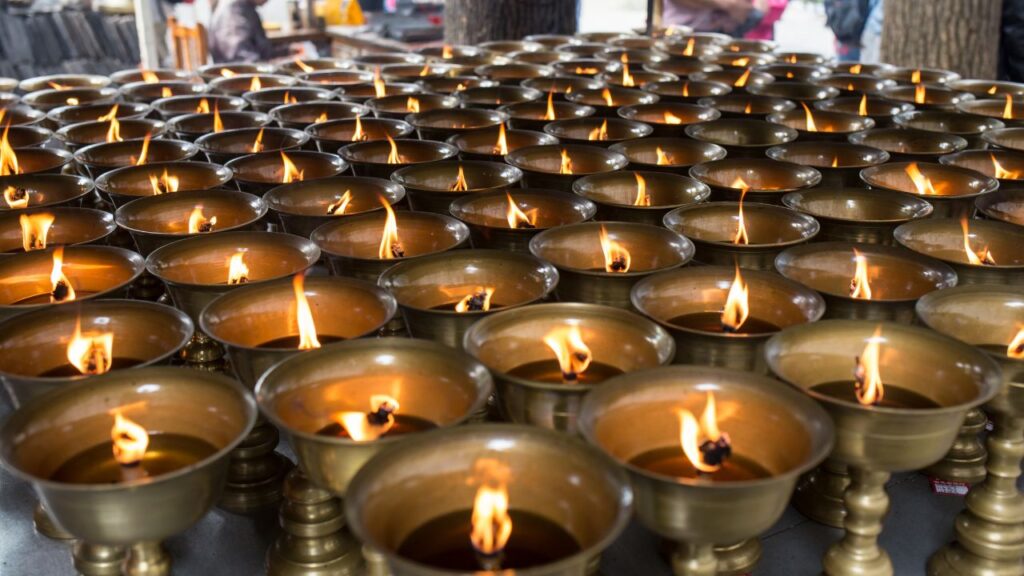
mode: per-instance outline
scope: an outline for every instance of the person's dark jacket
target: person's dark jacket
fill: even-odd
[[[208,36],[209,52],[215,62],[231,62],[240,61],[251,62],[268,60],[277,56],[285,55],[284,51],[279,50],[269,41],[263,28],[261,19],[254,4],[249,0],[219,0],[212,14]]]
[[[1016,82],[1024,82],[1024,0],[1003,0],[1003,6],[999,55],[999,78]]]
[[[827,24],[832,30],[839,42],[846,44],[854,44],[859,45],[863,31],[867,21],[870,9],[869,0],[825,0],[826,20]]]

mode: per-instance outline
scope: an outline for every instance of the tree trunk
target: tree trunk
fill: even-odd
[[[881,53],[882,61],[896,65],[914,67],[932,67],[953,70],[968,78],[995,78],[997,69],[1002,0],[885,0]]]
[[[571,34],[577,31],[577,0],[445,0],[445,42],[452,44],[473,44],[495,40],[518,40],[529,34]]]

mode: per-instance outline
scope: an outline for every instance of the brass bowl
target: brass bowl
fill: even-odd
[[[548,123],[544,127],[544,132],[557,138],[567,144],[599,146],[606,147],[621,141],[645,137],[653,133],[653,129],[650,125],[636,121],[619,118],[609,118],[589,117],[576,119],[558,120]],[[597,136],[598,131],[606,129],[606,133],[601,137]]]
[[[947,84],[960,79],[960,75],[954,72],[947,70],[935,68],[931,68],[889,67],[889,68],[878,70],[874,73],[882,77],[892,79],[902,84],[913,84],[917,83],[934,84]]]
[[[792,80],[802,82],[814,82],[835,87],[841,90],[840,86],[828,82],[826,78],[832,75],[831,69],[820,64],[806,63],[776,62],[755,66],[754,70],[770,74],[778,81]]]
[[[751,294],[749,301],[749,320],[758,321],[758,331],[731,333],[686,323],[682,318],[693,315],[716,317],[724,308],[737,271],[733,266],[696,266],[653,275],[636,284],[631,292],[631,302],[639,312],[664,328],[674,338],[676,351],[674,363],[718,366],[760,373],[768,371],[764,362],[764,345],[771,335],[787,327],[819,320],[825,311],[825,301],[811,289],[767,271],[743,270],[742,277]]]
[[[687,78],[693,74],[719,71],[724,68],[722,66],[704,61],[699,58],[675,55],[664,61],[647,63],[643,64],[643,69],[648,71],[663,72],[673,74],[681,78]],[[649,83],[644,85],[645,90],[651,91],[651,84],[670,84],[674,82],[666,83]],[[675,83],[681,84],[689,80],[676,80]],[[698,81],[690,81],[696,83]]]
[[[766,152],[767,158],[813,167],[821,174],[821,180],[818,186],[829,187],[859,187],[864,186],[859,176],[861,169],[882,164],[889,160],[889,154],[885,151],[867,146],[848,143],[844,137],[841,141],[813,141],[803,140],[770,148]]]
[[[190,113],[176,116],[167,122],[168,130],[181,139],[193,142],[204,135],[215,133],[215,113]],[[263,112],[245,111],[220,111],[216,113],[221,119],[223,130],[234,130],[252,128],[256,129],[270,125],[272,118]]]
[[[653,128],[652,135],[663,137],[683,137],[685,127],[692,124],[716,120],[721,116],[720,112],[713,108],[694,104],[671,102],[660,102],[655,104],[621,107],[618,111],[619,116],[626,119],[645,123]]]
[[[880,76],[884,75],[884,73],[897,70],[895,66],[885,63],[872,63],[856,61],[841,61],[830,64],[830,66],[835,72],[839,73],[859,75]]]
[[[613,71],[619,68],[618,64],[593,57],[594,53],[605,48],[604,44],[583,44],[574,46],[574,50],[583,50],[583,53],[577,51],[571,52],[577,56],[572,59],[553,63],[551,66],[558,75],[569,75],[592,79],[604,71]]]
[[[312,139],[321,152],[337,152],[340,148],[356,142],[385,140],[388,135],[394,139],[402,139],[407,138],[413,133],[413,127],[405,121],[390,119],[369,118],[358,113],[358,123],[356,117],[314,123],[306,127],[305,131]],[[357,129],[362,129],[363,139],[356,139]]]
[[[287,434],[303,471],[315,485],[339,495],[345,495],[353,476],[375,455],[386,447],[411,442],[410,435],[387,435],[372,441],[357,442],[350,439],[317,434],[324,426],[334,422],[333,415],[341,411],[367,411],[373,394],[386,394],[400,402],[400,414],[412,415],[439,427],[459,426],[483,409],[493,387],[492,379],[485,368],[467,354],[430,341],[401,338],[372,338],[348,341],[295,355],[280,363],[262,377],[256,388],[258,402],[264,416]],[[358,498],[346,496],[346,502],[357,503]]]
[[[597,58],[618,62],[622,62],[624,55],[628,61],[633,64],[641,64],[657,62],[666,60],[669,56],[661,52],[652,49],[609,46],[593,55]]]
[[[895,123],[899,127],[957,135],[967,140],[969,148],[985,148],[985,142],[981,137],[984,132],[1005,127],[1002,121],[991,118],[987,118],[954,112],[939,110],[916,110],[899,114],[893,118]]]
[[[276,73],[295,75],[306,72],[318,70],[335,70],[352,68],[355,64],[350,60],[328,57],[308,58],[293,58],[292,60],[279,63],[276,68]]]
[[[93,182],[86,177],[74,175],[54,174],[36,174],[27,175],[0,176],[0,189],[5,190],[9,188],[26,191],[28,196],[28,203],[27,208],[34,208],[64,206],[79,206],[84,198],[92,193],[94,189]],[[13,206],[4,201],[0,205],[0,212],[11,210],[17,211],[23,208]]]
[[[500,162],[504,161],[504,154],[498,144],[501,130],[500,126],[470,131],[452,136],[446,141],[459,149],[459,157],[464,160],[480,160]],[[557,144],[558,138],[545,133],[525,130],[505,130],[505,140],[507,152],[512,152],[521,148],[544,145]]]
[[[431,77],[443,77],[450,73],[458,73],[471,70],[467,70],[462,66],[452,65],[444,63],[424,63],[422,58],[418,63],[397,63],[385,64],[381,66],[381,76],[385,82],[417,82],[421,79]]]
[[[864,169],[861,173],[861,178],[870,188],[915,194],[928,200],[934,207],[933,217],[960,216],[968,217],[973,214],[975,201],[978,197],[993,191],[999,186],[998,181],[966,168],[930,163],[890,162],[882,165]],[[907,170],[916,165],[918,171],[926,178],[933,182],[934,192],[926,190],[919,191]]]
[[[437,60],[445,60],[462,57],[471,56],[483,56],[489,54],[488,50],[477,46],[469,45],[455,45],[447,44],[442,46],[432,45],[421,48],[416,52],[430,59]]]
[[[799,141],[836,141],[845,142],[849,134],[860,131],[874,128],[874,120],[869,117],[839,112],[820,111],[811,112],[801,109],[770,114],[766,119],[770,122],[781,124],[797,130]]]
[[[515,252],[529,252],[529,241],[543,230],[591,220],[598,209],[594,203],[579,196],[563,192],[525,188],[515,190],[486,192],[478,194],[467,195],[453,201],[450,207],[451,214],[468,226],[471,234],[471,243],[476,248],[489,248]],[[532,216],[532,227],[510,227],[509,196],[516,205],[528,218]]]
[[[183,368],[153,367],[112,373],[70,385],[44,397],[32,400],[8,418],[0,431],[4,446],[0,453],[4,466],[16,476],[33,484],[46,509],[61,526],[80,539],[112,545],[158,546],[157,542],[187,529],[205,515],[218,498],[228,471],[228,455],[246,437],[256,421],[257,411],[252,395],[226,376]],[[62,463],[91,448],[110,442],[113,411],[121,411],[149,431],[187,436],[210,444],[212,454],[164,475],[109,484],[76,484],[50,479]],[[167,554],[159,550],[155,558],[135,559],[143,566],[152,566],[147,559],[167,568]]]
[[[5,126],[3,130],[7,133],[8,143],[12,148],[35,148],[57,146],[61,146],[60,141],[56,139],[54,133],[48,129],[38,125]]]
[[[193,324],[185,314],[169,306],[151,302],[132,300],[86,300],[71,306],[52,307],[25,313],[6,319],[0,326],[0,377],[13,406],[17,408],[37,397],[74,383],[95,378],[89,374],[71,374],[76,370],[69,362],[68,346],[78,328],[85,333],[113,333],[110,372],[167,363],[193,335]]]
[[[1024,126],[1024,105],[1019,101],[1013,100],[1013,97],[1008,95],[1009,103],[1003,98],[997,99],[986,96],[981,99],[961,102],[956,106],[957,112],[981,119],[996,119],[1006,126]]]
[[[583,43],[581,40],[571,35],[565,34],[531,34],[523,38],[524,41],[541,43],[547,50],[556,50],[558,46],[568,44],[570,45]]]
[[[290,179],[301,181],[333,177],[348,170],[348,165],[335,154],[305,150],[295,150],[287,153],[281,151],[271,152],[264,152],[242,156],[229,161],[226,165],[233,173],[234,181],[242,191],[262,195],[271,189],[285,183]],[[290,174],[286,159],[295,167],[299,174]]]
[[[297,78],[290,76],[275,74],[266,74],[262,73],[252,74],[245,73],[229,77],[216,78],[208,81],[208,87],[211,92],[229,95],[240,96],[244,93],[267,88],[286,87],[296,86],[299,82]]]
[[[717,144],[682,138],[656,138],[648,137],[620,142],[610,146],[609,150],[621,153],[626,156],[629,162],[628,168],[635,170],[656,171],[686,175],[690,167],[697,164],[726,158],[726,150]]]
[[[731,68],[714,71],[693,73],[688,77],[692,80],[718,82],[731,86],[733,93],[748,93],[751,87],[767,85],[774,82],[774,77],[769,74],[755,71],[742,68],[729,67]]]
[[[359,278],[376,283],[381,273],[401,261],[462,248],[468,243],[469,231],[465,225],[452,217],[434,213],[405,211],[395,212],[399,241],[405,255],[401,258],[380,258],[380,248],[386,217],[381,210],[335,220],[322,225],[313,231],[311,238],[324,254],[331,269],[335,275]]]
[[[352,176],[338,176],[329,178],[296,182],[275,187],[266,193],[263,199],[281,222],[284,232],[308,238],[316,228],[338,218],[345,218],[353,215],[382,210],[381,198],[392,205],[401,203],[406,193],[403,186],[383,179]],[[328,207],[341,201],[346,192],[350,194],[350,200],[342,212],[328,213]]]
[[[495,110],[467,108],[439,109],[406,115],[405,120],[415,128],[420,139],[425,140],[437,140],[442,141],[455,135],[478,129],[486,128],[498,125],[508,121],[508,114]]]
[[[120,206],[114,214],[117,226],[130,234],[138,250],[143,256],[147,256],[158,248],[177,240],[200,234],[189,230],[189,219],[194,210],[199,207],[206,218],[217,217],[217,222],[211,231],[202,234],[219,233],[235,230],[249,230],[267,213],[267,205],[257,196],[233,190],[196,190],[159,195],[141,197]]]
[[[714,573],[721,557],[711,548],[721,542],[742,542],[769,530],[782,515],[800,475],[820,463],[833,447],[833,426],[827,414],[812,401],[762,375],[710,367],[672,366],[639,372],[614,379],[586,398],[581,412],[581,434],[628,472],[636,495],[637,517],[644,526],[674,543],[672,562],[676,574]],[[733,482],[718,482],[701,478],[682,478],[658,474],[631,463],[639,455],[661,448],[678,448],[680,430],[678,410],[681,406],[696,414],[703,407],[711,390],[718,405],[731,407],[727,413],[719,407],[719,420],[735,445],[734,453],[763,466],[768,475],[761,479]],[[772,414],[772,418],[758,418],[752,414]]]
[[[571,144],[550,144],[524,147],[510,152],[506,157],[507,162],[523,171],[523,183],[524,187],[567,191],[571,191],[572,183],[581,176],[620,170],[629,162],[624,155],[600,147]],[[565,151],[571,162],[572,173],[566,174],[560,173],[563,151]]]
[[[1024,191],[1018,190],[998,190],[980,197],[974,202],[979,213],[990,219],[1009,223],[1024,227]]]
[[[711,81],[701,81],[686,79],[682,80],[659,82],[653,82],[645,85],[643,90],[660,96],[660,102],[698,103],[702,98],[717,97],[728,95],[732,90],[730,86],[723,83]]]
[[[206,92],[208,88],[205,84],[181,80],[165,80],[154,83],[148,83],[144,81],[133,82],[121,86],[119,90],[121,98],[129,102],[151,103],[159,99],[176,96],[200,95]]]
[[[499,107],[498,110],[507,114],[509,118],[508,123],[509,127],[521,130],[541,131],[549,123],[555,120],[577,119],[591,116],[596,112],[593,107],[562,101],[556,101],[552,99],[550,107],[551,115],[548,114],[549,107],[547,102],[543,100],[518,103]]]
[[[522,308],[498,312],[478,321],[465,334],[463,345],[466,351],[488,367],[495,379],[498,402],[503,416],[513,422],[573,433],[578,432],[578,418],[581,404],[590,391],[601,388],[603,381],[585,382],[587,371],[582,372],[583,382],[552,382],[521,374],[522,367],[548,361],[553,363],[553,371],[558,372],[556,356],[543,339],[552,332],[567,326],[578,327],[582,341],[591,352],[591,370],[602,369],[598,377],[638,371],[668,364],[674,358],[675,347],[671,336],[656,324],[632,312],[600,305],[562,302],[534,305]]]
[[[821,173],[814,168],[791,162],[784,162],[767,158],[728,158],[696,165],[689,170],[690,176],[708,185],[712,192],[712,199],[719,200],[738,201],[742,197],[751,202],[763,202],[773,204],[781,204],[781,198],[786,193],[819,185],[822,178]],[[738,179],[742,179],[748,189],[744,196]]]
[[[936,161],[940,156],[965,149],[968,145],[967,140],[959,136],[906,128],[891,127],[887,128],[878,128],[849,135],[848,141],[854,144],[863,145],[884,150],[890,154],[890,161],[895,162],[918,161]]]
[[[88,145],[112,141],[109,136],[111,129],[112,122],[104,121],[87,121],[62,127],[55,133],[62,142],[72,151]],[[141,119],[126,119],[118,121],[120,138],[124,140],[140,140],[148,135],[154,138],[160,138],[166,129],[165,123],[159,120]]]
[[[146,147],[145,163],[155,163],[189,161],[195,158],[199,151],[192,142],[159,138],[151,141],[147,144],[142,140],[127,140],[119,142],[99,143],[79,148],[74,155],[75,162],[90,176],[95,179],[106,172],[118,168],[135,165],[141,158],[142,148]]]
[[[809,242],[818,234],[820,227],[813,217],[779,206],[764,204],[744,202],[743,207],[749,244],[735,244],[732,239],[736,236],[739,205],[734,202],[712,202],[677,208],[663,217],[665,227],[685,236],[693,242],[696,252],[694,258],[697,263],[726,266],[737,265],[746,269],[773,271],[775,257],[787,247]]]
[[[707,185],[688,177],[664,172],[642,171],[618,171],[581,177],[572,184],[574,193],[597,204],[596,220],[637,222],[657,226],[661,225],[664,216],[673,209],[706,201],[712,192]],[[637,205],[641,178],[647,203]]]
[[[763,158],[765,152],[768,148],[797,140],[798,132],[792,128],[759,120],[745,119],[721,119],[715,121],[687,126],[685,130],[686,135],[693,139],[719,145],[726,149],[730,159],[741,158]]]
[[[399,163],[391,163],[387,162],[391,149],[391,142],[384,140],[357,142],[342,147],[338,152],[341,158],[352,166],[352,170],[355,175],[382,178],[389,178],[397,169],[416,164],[428,164],[454,158],[458,152],[457,148],[447,143],[427,140],[398,139],[394,141],[398,154]]]
[[[96,188],[118,207],[136,198],[156,195],[163,190],[154,190],[152,180],[160,182],[165,171],[172,177],[176,177],[179,182],[178,191],[201,190],[210,190],[222,187],[232,180],[232,173],[230,169],[219,165],[201,162],[185,161],[147,164],[140,166],[130,166],[109,171],[96,178]]]
[[[174,96],[157,100],[152,103],[152,107],[163,120],[167,121],[184,114],[201,113],[207,108],[212,112],[215,108],[222,113],[243,110],[248,104],[242,97],[209,94],[198,96]],[[202,105],[205,99],[206,104]]]
[[[73,155],[68,151],[50,148],[18,148],[13,150],[18,162],[19,170],[18,175],[57,174],[61,174],[70,170],[74,160]]]
[[[46,112],[25,105],[18,104],[4,108],[5,113],[3,121],[4,126],[26,126],[38,124],[45,120],[47,116]]]
[[[423,112],[440,109],[450,109],[455,108],[460,104],[456,96],[433,94],[422,94],[413,96],[401,95],[386,96],[381,98],[372,98],[366,101],[365,105],[378,118],[389,118],[399,120],[405,118],[408,114],[419,111]]]
[[[417,84],[392,82],[384,84],[382,90],[378,90],[377,86],[371,82],[364,82],[364,83],[336,85],[338,90],[342,95],[342,99],[346,101],[358,103],[363,103],[370,98],[394,95],[412,95],[422,93],[422,88]]]
[[[829,86],[822,86],[811,82],[789,81],[778,81],[766,84],[753,84],[748,87],[748,92],[753,94],[781,98],[800,102],[811,103],[831,99],[840,95],[839,90]]]
[[[841,112],[866,116],[874,120],[876,128],[888,128],[894,124],[894,117],[899,114],[913,110],[913,104],[889,100],[878,96],[865,94],[860,96],[844,96],[814,103],[814,107],[819,110]],[[861,114],[862,101],[866,114]]]
[[[311,126],[336,120],[341,120],[364,116],[368,111],[366,107],[356,103],[331,101],[310,101],[276,106],[269,111],[270,116],[280,127],[298,130],[305,130]]]
[[[462,91],[472,88],[492,88],[500,85],[497,81],[481,78],[474,76],[458,76],[429,77],[419,80],[418,83],[424,91],[442,94],[458,95]]]
[[[1024,256],[1019,249],[1024,237],[1024,230],[1017,226],[998,221],[984,220],[973,220],[969,221],[970,243],[974,250],[989,249],[997,265],[971,264],[967,257],[961,221],[954,218],[930,218],[901,225],[895,232],[896,241],[901,245],[923,255],[945,262],[955,270],[961,284],[1002,284],[1015,286],[1024,281]]]
[[[251,75],[256,74],[273,74],[274,68],[270,63],[230,62],[228,63],[222,63],[206,65],[199,67],[198,72],[201,78],[206,82],[210,82],[219,78],[225,78],[245,74]]]
[[[864,95],[875,95],[880,94],[886,89],[897,85],[896,81],[863,74],[835,73],[822,78],[815,79],[814,83],[835,88],[845,97],[855,97],[859,99]]]
[[[143,258],[136,253],[122,248],[104,246],[82,245],[64,247],[62,272],[76,291],[76,301],[124,297],[129,286],[142,274],[144,267]],[[53,289],[50,277],[53,267],[53,249],[11,255],[0,259],[0,277],[12,279],[0,287],[0,319],[31,311],[57,306],[67,305],[74,301],[51,303],[48,296]]]
[[[522,62],[511,62],[502,64],[486,64],[475,68],[474,73],[481,77],[497,81],[503,85],[518,85],[525,79],[553,76],[555,73],[553,69],[547,66]]]
[[[44,113],[62,106],[96,104],[105,104],[110,105],[114,103],[118,95],[117,89],[109,87],[101,88],[92,88],[82,87],[61,90],[51,89],[45,89],[28,93],[22,99],[22,103]]]
[[[111,83],[111,79],[105,76],[96,74],[54,74],[34,77],[22,80],[18,83],[17,88],[22,92],[27,93],[34,92],[50,88],[55,84],[65,87],[72,88],[102,88],[107,86]]]
[[[274,152],[299,150],[306,146],[310,139],[309,135],[299,130],[273,127],[265,128],[243,128],[207,134],[196,139],[196,144],[212,163],[225,164],[231,160],[254,153],[254,145],[257,138],[262,134],[262,146],[259,152]]]
[[[539,51],[544,49],[544,45],[538,42],[534,42],[522,40],[498,40],[483,42],[477,45],[480,50],[503,53],[522,51]]]
[[[628,222],[585,222],[549,229],[538,234],[530,240],[530,250],[533,255],[553,264],[559,270],[560,280],[556,292],[560,300],[567,302],[582,302],[612,306],[627,309],[631,308],[630,291],[637,282],[652,274],[685,266],[694,257],[694,245],[689,239],[674,231],[651,225]],[[608,271],[601,243],[602,231],[607,233],[609,239],[629,252],[630,262],[626,271]]]
[[[637,87],[641,88],[651,83],[660,82],[667,82],[680,80],[678,75],[667,72],[651,71],[643,69],[633,69],[627,76],[625,68],[620,71],[607,71],[596,76],[596,78],[606,83],[610,86],[619,86],[628,88]]]
[[[240,288],[224,294],[205,307],[199,317],[199,328],[225,348],[236,376],[247,387],[254,388],[261,377],[279,362],[305,351],[298,348],[299,328],[296,321],[294,286],[291,278]],[[304,279],[304,291],[318,337],[324,346],[337,341],[376,336],[395,314],[397,307],[394,298],[382,289],[365,281],[338,277],[311,276]],[[336,306],[338,302],[345,302],[344,308]]]
[[[163,281],[175,306],[197,322],[203,309],[218,296],[243,286],[265,283],[304,272],[319,260],[320,250],[312,241],[288,234],[268,232],[233,231],[221,233],[197,235],[167,244],[151,252],[146,259],[146,270]],[[230,257],[241,251],[248,256],[244,260],[249,270],[247,283],[228,285]]]
[[[461,348],[466,331],[476,322],[499,311],[518,308],[548,299],[558,282],[558,273],[553,266],[528,254],[490,250],[459,250],[451,253],[437,254],[395,264],[381,275],[379,285],[393,295],[401,309],[403,318],[411,336],[435,341],[454,348]],[[454,308],[464,297],[476,294],[485,289],[493,290],[488,310],[468,310],[460,312]]]
[[[1024,87],[1021,83],[1009,81],[1004,81],[984,79],[962,79],[950,81],[946,84],[954,90],[971,93],[980,98],[999,98],[1009,94],[1012,96],[1019,96],[1024,95]]]
[[[547,94],[552,93],[555,99],[561,101],[570,93],[577,91],[604,88],[604,83],[600,80],[580,75],[572,74],[527,79],[520,84],[524,87],[535,89]]]
[[[469,87],[457,93],[463,106],[469,108],[495,109],[503,105],[513,104],[541,99],[545,94],[539,90],[518,86],[499,85],[491,87]]]
[[[82,122],[96,121],[112,112],[118,120],[144,118],[150,115],[153,109],[150,105],[143,103],[122,102],[117,104],[117,110],[110,104],[93,104],[70,106],[63,106],[50,110],[46,115],[46,119],[61,127]]]
[[[384,71],[388,65],[416,64],[421,64],[425,61],[425,57],[421,54],[405,52],[374,52],[376,53],[363,54],[356,56],[352,61],[356,66],[366,69],[372,69],[376,67],[381,67]]]
[[[267,113],[278,106],[290,104],[331,101],[336,99],[338,95],[335,91],[323,88],[298,86],[263,88],[259,90],[244,92],[241,96],[249,105],[253,109],[257,111]]]
[[[955,112],[957,105],[961,102],[974,99],[973,94],[961,92],[937,85],[928,85],[924,87],[923,97],[917,93],[917,85],[900,85],[895,87],[888,88],[882,91],[881,95],[886,98],[898,101],[912,103],[917,111],[932,110],[941,110]]]
[[[659,95],[637,89],[618,86],[611,86],[604,88],[575,91],[565,97],[569,102],[593,107],[596,111],[595,117],[617,118],[617,112],[620,107],[647,104],[654,104],[660,100]]]
[[[748,69],[761,68],[776,61],[775,55],[761,52],[753,53],[749,53],[726,51],[717,54],[704,56],[708,61],[721,66],[726,70],[733,69],[738,69],[744,71]]]
[[[957,275],[952,268],[936,260],[923,256],[900,247],[839,242],[817,242],[790,248],[779,254],[775,261],[776,268],[782,276],[811,288],[821,294],[826,305],[825,316],[829,318],[858,319],[878,321],[889,321],[911,324],[915,320],[914,305],[919,298],[931,292],[956,286]],[[851,297],[851,283],[857,269],[856,254],[862,255],[866,259],[871,290],[871,299],[860,299]]]
[[[425,164],[414,164],[391,173],[391,180],[405,188],[410,209],[449,215],[451,202],[463,196],[496,191],[502,191],[517,187],[523,175],[520,169],[503,163],[476,161],[447,161]],[[464,175],[465,190],[459,191],[453,190],[460,175]]]
[[[730,119],[745,118],[759,120],[770,114],[790,111],[796,109],[796,103],[791,100],[775,97],[737,93],[699,99],[698,104],[719,110],[722,118]]]
[[[893,232],[897,226],[910,221],[931,216],[933,206],[925,199],[908,194],[895,194],[889,191],[858,188],[843,188],[821,187],[788,193],[782,198],[784,206],[813,216],[820,223],[820,231],[815,240],[824,241],[841,241],[861,243],[891,245],[895,243]]]
[[[1008,128],[985,131],[982,135],[982,140],[988,145],[994,148],[1018,151],[1024,151],[1024,127],[1019,128]]]
[[[960,167],[973,170],[998,181],[1001,189],[1007,187],[1012,188],[1020,186],[1024,180],[1024,153],[1008,150],[967,150],[940,157],[938,162],[941,164]]]
[[[196,80],[196,74],[189,70],[180,70],[168,68],[145,69],[133,68],[129,68],[110,73],[109,78],[111,83],[117,85],[123,85],[155,78],[157,81],[178,80]]]
[[[52,225],[47,231],[46,246],[89,244],[103,244],[116,228],[113,217],[110,213],[95,209],[63,206],[55,207],[0,211],[0,254],[24,252],[23,232],[20,220],[23,215],[48,214],[53,217]]]
[[[725,49],[730,52],[765,53],[774,53],[778,48],[777,43],[772,40],[758,39],[732,38],[726,46]]]

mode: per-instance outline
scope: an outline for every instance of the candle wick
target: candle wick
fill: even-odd
[[[485,553],[474,547],[477,559],[482,569],[489,571],[496,571],[501,569],[504,554],[504,550],[498,550],[492,553]]]
[[[129,482],[143,479],[148,477],[148,474],[142,465],[142,460],[138,460],[128,463],[124,463],[120,464],[121,482]]]
[[[722,433],[720,437],[716,440],[706,440],[701,444],[700,449],[702,456],[702,461],[709,466],[720,466],[732,455],[731,444],[728,434]]]
[[[618,256],[612,260],[611,265],[611,270],[617,272],[622,272],[627,269],[627,265],[624,257]]]
[[[61,278],[56,284],[52,292],[52,299],[57,302],[63,301],[68,297],[69,293],[69,287],[67,283]]]
[[[401,244],[397,242],[393,242],[391,246],[391,251],[392,255],[396,258],[401,258],[405,256],[405,252]]]

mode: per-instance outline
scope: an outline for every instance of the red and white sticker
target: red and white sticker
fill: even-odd
[[[929,480],[932,492],[940,495],[959,496],[963,496],[967,494],[970,488],[969,484],[961,482],[943,480],[929,477]]]

